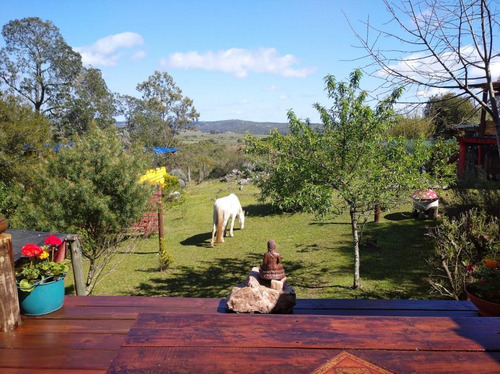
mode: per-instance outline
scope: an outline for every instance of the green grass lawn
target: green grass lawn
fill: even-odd
[[[168,249],[174,258],[172,266],[164,272],[158,271],[158,236],[142,239],[132,253],[115,255],[119,264],[94,290],[93,295],[132,295],[186,297],[226,297],[234,286],[244,282],[251,268],[260,264],[269,239],[275,239],[289,282],[299,298],[403,298],[426,299],[431,297],[426,279],[428,271],[425,260],[432,249],[425,236],[426,226],[435,224],[430,221],[417,221],[410,217],[410,204],[399,211],[385,212],[380,224],[368,223],[364,235],[371,240],[361,248],[361,279],[363,287],[352,291],[353,257],[351,230],[348,215],[337,216],[321,221],[308,214],[275,214],[268,205],[257,202],[257,188],[247,184],[240,190],[240,186],[233,182],[210,181],[199,184],[188,184],[183,203],[164,210],[165,237]],[[215,198],[227,195],[232,192],[237,194],[246,213],[245,229],[241,231],[236,220],[233,238],[227,237],[225,243],[210,247],[213,205]],[[71,287],[72,280],[69,276],[67,284]]]

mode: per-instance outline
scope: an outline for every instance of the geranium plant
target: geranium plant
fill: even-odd
[[[485,259],[478,264],[473,265],[469,265],[467,269],[474,280],[473,282],[469,283],[469,289],[472,293],[481,298],[491,302],[500,303],[500,261],[493,259]]]
[[[41,284],[47,281],[56,280],[61,277],[64,277],[68,270],[67,259],[57,263],[53,261],[54,257],[54,253],[58,246],[62,244],[61,240],[53,235],[51,235],[44,240],[46,245],[41,246],[31,243],[27,244],[22,248],[21,253],[24,257],[17,262],[16,271],[16,277],[19,287],[22,291],[31,292],[37,284]]]

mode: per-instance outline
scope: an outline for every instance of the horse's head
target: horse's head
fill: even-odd
[[[240,229],[243,229],[244,228],[245,214],[245,213],[242,209],[238,215],[239,222],[240,226]]]

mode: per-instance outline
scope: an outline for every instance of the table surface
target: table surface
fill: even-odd
[[[194,373],[319,373],[352,370],[370,373],[500,373],[500,317],[479,317],[476,307],[467,301],[409,300],[374,300],[298,299],[292,315],[226,313],[224,299],[144,297],[66,296],[63,307],[54,313],[36,317],[23,317],[23,324],[11,333],[0,333],[0,373]]]

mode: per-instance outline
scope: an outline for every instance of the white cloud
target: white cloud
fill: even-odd
[[[279,75],[286,77],[292,77],[303,78],[313,73],[317,69],[312,67],[300,68],[294,68],[299,63],[298,59],[292,55],[279,55],[275,48],[264,48],[256,50],[248,50],[236,48],[226,50],[210,51],[202,54],[196,51],[192,51],[184,53],[179,52],[169,55],[167,59],[162,60],[162,65],[166,68],[193,69],[199,69],[211,71],[218,71],[235,75],[240,78],[246,77],[250,72],[255,73],[265,73]]]
[[[140,50],[136,52],[129,58],[134,61],[142,59],[146,57],[146,52],[142,50]]]
[[[403,76],[416,81],[433,83],[448,86],[454,84],[449,74],[437,60],[433,55],[420,52],[406,56],[397,63],[389,66],[390,69],[397,72]],[[485,66],[476,50],[472,45],[461,47],[460,56],[455,52],[451,51],[442,51],[439,55],[440,59],[445,62],[447,66],[459,79],[464,80],[464,67],[460,57],[470,62],[467,67],[467,76],[471,83],[475,83],[484,82],[484,70],[477,66]],[[423,88],[417,92],[417,96],[428,97],[450,91],[449,89],[433,87]],[[491,59],[490,68],[494,80],[500,77],[500,58]],[[378,71],[378,75],[385,78],[392,74],[382,69]],[[474,78],[483,78],[475,82]]]
[[[264,87],[264,91],[266,91],[270,92],[275,91],[279,89],[278,86],[274,85],[270,85],[272,86],[269,86],[265,88]]]
[[[131,32],[125,32],[119,34],[111,35],[100,39],[90,46],[85,46],[77,47],[74,49],[82,55],[82,61],[84,65],[101,66],[115,66],[123,55],[124,54],[117,51],[131,48],[143,44],[143,39],[139,34]],[[141,51],[137,51],[134,56],[141,58],[145,57],[145,52],[141,56]]]

